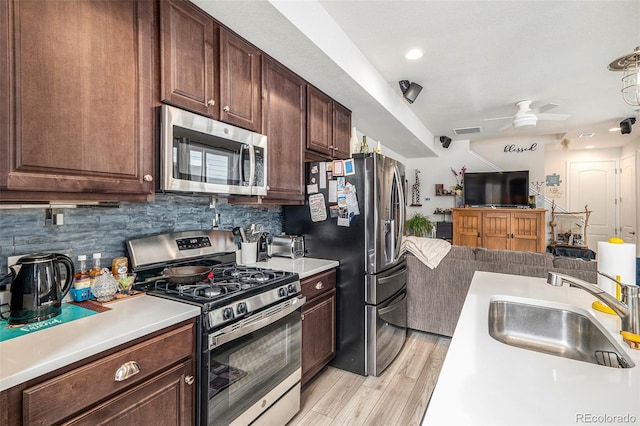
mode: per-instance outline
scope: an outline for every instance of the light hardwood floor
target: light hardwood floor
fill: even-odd
[[[380,377],[365,377],[331,367],[326,369],[303,389],[301,397],[301,410],[288,424],[288,426],[311,425],[315,426],[330,425],[420,425],[423,416],[440,372],[451,338],[410,330],[404,347],[396,359]]]

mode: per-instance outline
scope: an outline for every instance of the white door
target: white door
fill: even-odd
[[[591,250],[597,251],[597,241],[608,241],[611,237],[616,236],[617,220],[617,205],[616,176],[617,160],[605,160],[601,161],[571,161],[568,165],[568,209],[572,212],[579,212],[584,211],[586,205],[591,212],[589,218],[587,232],[588,245]]]
[[[621,159],[620,174],[620,219],[621,237],[627,243],[637,244],[637,222],[636,194],[637,186],[637,181],[635,163],[635,153]]]

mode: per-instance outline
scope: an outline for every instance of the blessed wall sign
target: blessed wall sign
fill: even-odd
[[[505,153],[521,153],[532,152],[537,150],[537,143],[532,143],[531,145],[522,147],[517,146],[514,144],[505,145],[504,150]]]

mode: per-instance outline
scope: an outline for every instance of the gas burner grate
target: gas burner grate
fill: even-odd
[[[187,297],[197,301],[209,301],[218,297],[241,290],[242,287],[238,284],[234,283],[223,283],[203,282],[195,284],[172,284],[165,281],[161,281],[155,283],[155,290],[168,295],[174,295],[182,297]]]

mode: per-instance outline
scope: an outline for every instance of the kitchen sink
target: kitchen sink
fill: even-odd
[[[488,319],[489,333],[493,338],[508,345],[570,359],[617,368],[630,368],[636,365],[627,357],[623,349],[614,341],[603,327],[576,308],[567,305],[541,306],[535,302],[545,303],[528,299],[513,300],[494,297],[490,302]]]

